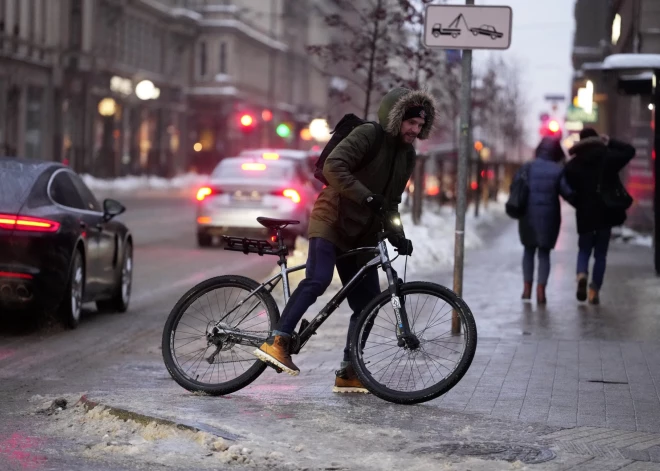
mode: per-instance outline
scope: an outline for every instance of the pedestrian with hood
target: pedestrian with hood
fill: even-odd
[[[342,285],[348,283],[365,262],[364,258],[352,256],[337,260],[338,256],[351,249],[377,245],[377,233],[380,227],[378,215],[385,211],[388,220],[399,220],[399,227],[391,227],[397,231],[389,240],[401,255],[412,255],[412,242],[406,238],[398,213],[398,205],[415,166],[416,154],[413,144],[415,140],[428,138],[433,126],[436,113],[435,99],[425,92],[396,87],[383,97],[378,112],[379,124],[367,122],[356,127],[338,143],[327,157],[322,168],[322,174],[328,185],[323,189],[314,205],[308,230],[309,248],[305,278],[293,292],[271,337],[253,352],[259,359],[276,366],[292,375],[299,375],[299,369],[292,361],[289,347],[292,333],[307,310],[329,287],[336,266]],[[371,270],[347,297],[352,312],[349,322],[347,340],[340,368],[336,373],[334,392],[368,392],[360,382],[350,362],[349,340],[360,313],[381,291],[377,271]],[[373,158],[368,158],[373,151]]]
[[[626,219],[626,209],[632,204],[632,200],[621,183],[618,173],[632,160],[636,152],[632,145],[600,135],[592,128],[585,128],[580,133],[580,140],[568,151],[573,157],[566,166],[566,175],[568,182],[576,192],[576,220],[579,237],[577,263],[577,289],[576,296],[579,301],[588,300],[592,304],[600,304],[599,293],[603,284],[606,267],[606,261],[612,227],[622,225]],[[592,282],[588,285],[589,266],[592,253],[594,258]]]
[[[525,214],[519,219],[519,236],[524,249],[522,264],[524,280],[522,299],[527,300],[531,299],[534,280],[535,259],[538,253],[537,298],[537,303],[543,305],[547,303],[546,290],[551,267],[550,254],[555,247],[558,237],[561,224],[561,208],[559,195],[570,202],[572,197],[572,190],[569,186],[563,174],[563,168],[560,162],[564,161],[565,155],[558,138],[544,137],[536,149],[535,159],[524,166],[522,170],[527,172],[527,184],[529,191]],[[520,171],[515,178],[521,178]]]

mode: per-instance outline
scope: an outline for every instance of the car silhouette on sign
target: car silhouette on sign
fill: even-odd
[[[461,29],[457,28],[442,28],[442,24],[434,24],[432,31],[433,36],[437,38],[441,35],[450,35],[454,38],[458,37],[461,33]]]
[[[497,31],[494,26],[488,25],[483,25],[479,27],[470,28],[470,30],[474,36],[481,35],[490,36],[494,40],[498,38],[503,38],[503,33]]]

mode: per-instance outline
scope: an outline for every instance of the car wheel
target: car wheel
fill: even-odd
[[[112,299],[97,301],[96,304],[98,310],[104,312],[115,312],[122,313],[127,311],[130,301],[132,286],[133,262],[133,250],[132,243],[128,242],[126,245],[122,262],[122,268],[116,283]]]
[[[478,32],[474,31],[473,30],[473,35],[476,36],[478,35]]]
[[[212,244],[212,236],[209,236],[211,235],[199,232],[197,234],[197,238],[198,246],[201,247],[210,247]]]
[[[438,32],[434,32],[432,33],[435,38],[439,37],[440,33]]]
[[[79,325],[81,314],[85,280],[85,272],[82,255],[80,251],[76,249],[73,258],[64,297],[61,302],[59,309],[60,316],[64,324],[69,328],[74,329]]]
[[[495,35],[491,35],[492,40],[498,39],[497,38],[497,36]]]

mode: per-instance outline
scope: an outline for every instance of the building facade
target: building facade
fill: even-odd
[[[652,0],[578,0],[575,8],[576,30],[573,53],[574,75],[572,89],[573,104],[568,108],[566,125],[576,134],[584,126],[592,126],[600,132],[628,141],[636,148],[637,154],[624,173],[626,187],[636,201],[629,211],[627,225],[638,230],[651,231],[654,225],[654,192],[655,186],[653,149],[654,145],[653,121],[655,116],[652,104],[653,100],[651,88],[646,92],[628,94],[625,90],[645,81],[650,84],[653,77],[624,71],[619,72],[605,70],[603,66],[609,56],[616,54],[660,54],[660,2]],[[586,95],[593,105],[591,111],[578,104],[580,94]]]
[[[207,170],[223,157],[234,155],[246,148],[265,147],[309,148],[313,144],[305,132],[312,119],[325,117],[327,107],[328,81],[319,62],[307,53],[306,46],[321,39],[325,31],[308,12],[313,0],[208,0],[184,4],[202,16],[198,24],[200,29],[195,48],[191,86],[188,90],[193,161],[199,169]]]
[[[22,155],[34,158],[44,157],[50,159],[58,156],[55,122],[55,117],[58,113],[57,94],[62,82],[59,53],[66,44],[67,36],[58,2],[46,0],[27,1],[11,0],[0,0],[0,155]]]
[[[306,45],[324,41],[323,19],[315,17],[296,0],[0,0],[0,153],[62,161],[78,171],[101,177],[146,173],[166,176],[193,168],[208,172],[222,157],[233,155],[246,148],[264,146],[307,148],[313,144],[306,129],[312,119],[327,116],[328,80],[318,60],[307,53]],[[316,0],[301,0],[311,5]]]

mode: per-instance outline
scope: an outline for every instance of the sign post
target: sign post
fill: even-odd
[[[425,47],[447,49],[463,49],[462,60],[459,157],[458,162],[454,268],[454,291],[462,297],[463,285],[465,216],[467,208],[467,193],[468,163],[472,145],[470,141],[471,133],[472,69],[472,49],[508,49],[511,43],[512,9],[507,6],[474,6],[474,0],[466,0],[466,5],[428,5],[426,10],[424,36]],[[457,314],[453,311],[452,322],[452,333],[460,333],[461,327]]]

